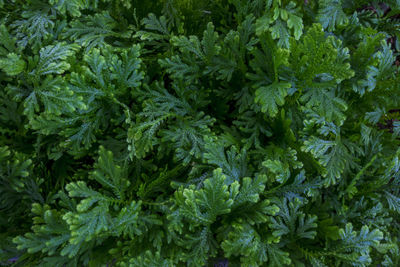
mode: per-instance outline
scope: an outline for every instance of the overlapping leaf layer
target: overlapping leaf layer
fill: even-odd
[[[154,1],[118,0],[0,0],[0,266],[211,266],[223,259],[233,266],[400,266],[400,122],[400,76],[399,71],[400,1],[288,0],[164,0]]]

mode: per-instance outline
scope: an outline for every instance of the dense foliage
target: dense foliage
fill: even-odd
[[[0,265],[29,266],[209,266],[224,259],[231,266],[400,266],[399,242],[400,238],[400,82],[398,54],[400,47],[400,1],[310,0],[165,0],[154,1],[120,0],[0,0]]]

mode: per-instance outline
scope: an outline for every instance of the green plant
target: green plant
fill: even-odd
[[[400,77],[399,72],[400,2],[321,0],[171,0],[149,1],[125,0],[0,0],[0,266],[211,266],[218,259],[226,258],[231,266],[399,266],[400,202],[400,156],[399,139]]]

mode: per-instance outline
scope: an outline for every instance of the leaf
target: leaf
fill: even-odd
[[[214,26],[211,22],[207,24],[207,28],[204,32],[201,42],[198,37],[193,35],[188,37],[184,36],[173,36],[171,39],[171,44],[179,49],[179,53],[165,59],[159,59],[158,61],[161,66],[166,69],[168,73],[170,73],[172,78],[185,80],[189,84],[194,82],[200,75],[202,71],[200,70],[206,65],[212,65],[219,61],[214,58],[219,54],[220,48],[218,44],[218,35],[214,30]],[[212,72],[212,68],[208,68],[204,73]]]
[[[208,63],[211,64],[214,57],[218,55],[221,49],[221,48],[218,44],[218,38],[219,38],[218,34],[214,30],[214,26],[211,22],[207,24],[207,29],[205,30],[203,34],[203,38],[201,42],[203,49],[205,58]]]
[[[322,89],[317,89],[311,90],[307,92],[301,97],[301,101],[305,102],[307,108],[312,109],[319,115],[325,118],[327,121],[337,123],[335,124],[341,125],[345,121],[346,117],[345,112],[348,108],[346,101],[336,96],[334,90],[327,90],[320,88]]]
[[[139,267],[143,266],[156,267],[170,267],[174,266],[172,261],[168,259],[164,259],[160,254],[160,252],[158,252],[154,253],[148,250],[148,251],[137,257],[129,260],[130,265],[128,266],[133,267]]]
[[[65,15],[68,12],[71,16],[76,17],[80,17],[81,15],[81,10],[86,9],[90,7],[90,1],[84,0],[50,0],[49,2],[50,4],[55,6],[61,13]]]
[[[276,175],[275,180],[280,183],[282,184],[285,183],[290,176],[290,171],[288,166],[283,164],[281,161],[277,160],[271,160],[267,159],[269,160],[263,162],[262,165],[265,167],[271,172]]]
[[[341,55],[340,57],[337,41],[331,36],[326,38],[321,25],[319,24],[313,24],[312,26],[299,42],[292,41],[292,48],[290,60],[293,69],[299,82],[296,84],[298,87],[311,88],[319,84],[316,80],[318,78],[322,80],[321,85],[325,84],[324,87],[331,87],[339,83],[344,80],[352,77],[354,73],[350,68],[350,64],[344,61]],[[329,77],[329,79],[324,79],[324,77]]]
[[[77,109],[82,109],[86,107],[82,102],[80,97],[75,95],[63,82],[64,82],[60,77],[54,78],[48,77],[42,80],[42,84],[34,89],[34,91],[29,93],[29,95],[25,98],[24,103],[24,114],[28,116],[29,119],[33,120],[35,113],[40,111],[39,102],[44,106],[44,112],[49,115],[53,114],[58,116],[66,112],[71,112]]]
[[[154,118],[151,120],[144,122],[138,122],[132,127],[128,130],[128,136],[127,140],[129,144],[128,148],[131,153],[131,158],[134,156],[139,158],[143,158],[153,147],[158,144],[157,140],[155,136],[161,124],[171,115],[167,114],[166,115],[158,118]]]
[[[71,39],[76,43],[86,48],[85,51],[88,52],[94,48],[99,48],[104,47],[106,43],[105,38],[110,37],[117,37],[124,36],[125,33],[114,31],[116,29],[117,25],[116,21],[112,18],[108,12],[104,11],[104,12],[96,14],[92,16],[85,16],[82,20],[78,19],[75,20],[71,23],[71,27],[66,29],[64,36]]]
[[[29,44],[33,49],[37,51],[43,44],[45,39],[53,38],[52,37],[55,24],[55,18],[54,14],[51,14],[51,8],[47,3],[36,2],[30,6],[28,10],[23,10],[21,13],[22,19],[14,21],[11,26],[14,30],[16,34],[17,42],[18,46],[25,47]]]
[[[204,58],[204,54],[201,48],[201,43],[197,36],[189,36],[189,38],[185,36],[176,36],[172,37],[171,41],[174,46],[178,48],[181,52],[191,54],[195,57],[192,59],[202,59]]]
[[[224,140],[205,136],[204,140],[205,142],[205,153],[202,155],[208,164],[214,165],[222,169],[223,173],[227,176],[227,184],[230,184],[235,181],[238,181],[249,173],[247,166],[247,155],[245,149],[239,152],[237,148],[233,146],[229,150],[225,148]]]
[[[27,249],[28,253],[33,254],[37,252],[47,253],[49,255],[53,255],[59,252],[59,250],[63,247],[65,242],[67,242],[70,237],[68,227],[61,217],[61,213],[55,210],[51,210],[48,205],[41,205],[37,203],[32,205],[32,211],[35,215],[34,220],[33,232],[29,232],[22,236],[18,236],[13,239],[13,241],[17,246],[19,250]]]
[[[270,183],[276,181],[282,184],[286,182],[294,171],[291,171],[303,167],[303,163],[297,160],[297,151],[293,149],[289,148],[285,149],[272,144],[265,149],[266,154],[265,156],[266,160],[261,163],[262,166],[268,169],[268,173],[273,175],[268,175]]]
[[[318,21],[322,24],[323,28],[328,30],[331,31],[335,30],[336,26],[340,26],[348,24],[349,20],[343,10],[341,0],[318,0],[319,4],[320,8],[319,8],[317,17]]]
[[[215,247],[215,240],[214,240],[210,230],[208,227],[203,227],[201,230],[194,234],[189,234],[185,236],[184,245],[188,248],[188,252],[184,254],[183,260],[186,261],[188,266],[203,266],[206,262],[208,258],[216,256],[217,251]]]
[[[374,124],[378,123],[381,118],[385,113],[385,112],[386,111],[379,107],[376,107],[374,111],[370,112],[367,112],[365,115],[365,119],[371,123]]]
[[[127,139],[129,146],[128,148],[131,152],[130,157],[136,156],[136,157],[141,158],[145,156],[150,150],[152,148],[160,143],[160,140],[156,138],[157,132],[168,119],[178,116],[184,116],[192,110],[192,108],[186,100],[178,98],[170,93],[164,88],[160,84],[156,84],[154,88],[147,87],[145,92],[148,93],[145,98],[151,98],[144,102],[144,107],[142,111],[136,115],[136,122],[128,129],[128,139]],[[176,141],[180,141],[177,138]]]
[[[66,59],[74,55],[74,51],[77,49],[77,45],[68,45],[65,43],[58,43],[55,45],[51,45],[44,47],[40,49],[40,57],[35,56],[33,60],[37,63],[36,68],[29,74],[35,75],[38,80],[39,76],[51,74],[61,74],[70,68],[70,64],[66,62]]]
[[[119,213],[114,218],[110,213],[110,206],[113,204],[125,204],[109,196],[106,196],[90,188],[82,180],[75,183],[69,183],[66,188],[71,198],[82,198],[76,208],[76,212],[72,211],[66,212],[62,217],[67,223],[71,232],[71,237],[68,241],[73,245],[80,247],[82,243],[87,242],[102,235],[108,236],[112,235],[117,236],[127,236],[131,237],[142,234],[143,229],[140,225],[148,219],[151,219],[151,216],[139,216],[141,202],[132,201],[121,208]],[[97,176],[96,180],[104,184],[106,180]],[[108,164],[99,159],[100,164],[105,163],[105,168]],[[108,183],[108,187],[116,188]],[[150,221],[146,222],[151,225]],[[70,251],[68,254],[72,255]]]
[[[100,127],[97,121],[91,122],[84,122],[79,125],[79,124],[75,127],[68,128],[64,128],[59,132],[61,135],[67,137],[65,141],[60,144],[64,147],[71,147],[71,152],[80,150],[82,145],[85,148],[89,148],[92,143],[96,141],[95,129],[97,129]],[[72,124],[81,119],[77,116],[76,119],[64,121],[62,121],[60,126],[71,123]],[[42,127],[32,126],[36,129],[39,128],[43,129],[47,127],[41,126]],[[45,124],[49,124],[47,121]]]
[[[216,220],[219,215],[229,213],[234,202],[230,195],[231,195],[225,182],[226,177],[222,173],[222,169],[216,169],[213,173],[212,177],[204,181],[204,188],[199,190],[195,190],[191,187],[175,193],[175,201],[177,202],[180,212],[190,221],[195,224],[211,225]]]
[[[327,186],[335,184],[337,180],[341,177],[341,173],[345,170],[349,163],[353,161],[353,157],[347,147],[340,143],[333,141],[320,139],[316,137],[312,137],[304,142],[304,146],[302,148],[303,151],[312,153],[314,157],[318,159],[322,166],[326,167],[326,171],[322,174],[326,179],[323,184],[327,187]]]
[[[400,213],[400,197],[397,196],[387,191],[385,191],[385,197],[389,205],[390,210],[397,211],[395,212]]]
[[[362,35],[362,40],[359,45],[354,52],[351,58],[351,64],[355,71],[355,76],[352,80],[353,86],[353,90],[357,92],[361,95],[364,95],[366,91],[370,92],[375,89],[377,80],[376,82],[375,76],[377,73],[378,58],[377,57],[376,50],[380,47],[382,42],[385,38],[384,34],[374,31],[370,32],[365,29]],[[358,66],[363,66],[361,68]]]
[[[24,71],[26,65],[25,61],[21,59],[21,56],[15,54],[15,53],[11,53],[7,55],[7,58],[0,58],[0,69],[4,69],[2,70],[8,74],[6,75],[13,76],[17,75],[23,71]]]
[[[145,28],[145,29],[155,31],[162,35],[167,36],[171,35],[167,26],[167,22],[165,17],[163,16],[161,16],[158,20],[157,18],[153,13],[149,13],[148,17],[143,19],[142,24],[144,24]],[[143,34],[141,35],[142,39],[145,39]]]
[[[199,67],[196,63],[196,65],[191,65],[187,63],[184,62],[180,57],[175,55],[170,58],[165,59],[161,59],[158,61],[160,65],[164,68],[166,68],[166,71],[171,74],[171,77],[177,79],[185,79],[189,82],[193,82],[197,77],[199,72]]]
[[[395,58],[391,49],[388,44],[384,43],[382,46],[382,51],[377,51],[373,56],[373,61],[371,65],[367,66],[365,76],[367,76],[363,79],[358,80],[356,85],[353,85],[353,89],[362,95],[366,92],[371,92],[377,88],[378,88],[387,81],[394,78],[390,75],[392,72]],[[387,89],[387,85],[382,85]]]
[[[295,198],[288,203],[288,198],[282,198],[284,199],[275,201],[279,209],[275,217],[271,217],[270,221],[269,226],[274,231],[272,233],[274,237],[280,237],[284,235],[288,235],[287,239],[288,238],[293,241],[305,238],[310,239],[314,239],[317,234],[314,228],[318,227],[317,226],[317,216],[311,215],[307,215],[300,210],[303,205],[299,199]]]
[[[124,169],[122,168],[114,162],[113,154],[111,151],[107,151],[104,147],[100,146],[98,162],[94,166],[96,170],[91,173],[90,178],[95,180],[100,183],[103,187],[111,190],[118,199],[124,199],[126,190],[130,184],[130,183],[125,177],[126,174]]]
[[[33,166],[34,168],[33,160],[28,158],[27,155],[18,152],[14,149],[11,149],[7,146],[0,146],[0,210],[5,214],[10,214],[9,219],[13,220],[7,223],[17,223],[13,221],[20,218],[12,218],[15,216],[23,217],[26,209],[30,207],[33,202],[44,202],[40,192],[35,188],[42,182],[38,179],[33,179]]]
[[[164,170],[159,172],[158,176],[154,177],[146,177],[145,181],[146,182],[141,184],[137,192],[137,195],[142,199],[150,199],[155,196],[156,196],[161,192],[165,193],[169,188],[169,184],[170,184],[172,179],[178,175],[179,175],[183,168],[185,167],[182,165],[180,165],[175,168],[169,171],[167,167]]]
[[[117,216],[113,218],[113,222],[114,234],[115,236],[119,236],[128,237],[132,239],[136,236],[142,234],[139,224],[140,224],[139,213],[141,210],[141,202],[132,201],[130,204],[122,208],[120,212]]]
[[[347,223],[344,229],[340,229],[339,232],[340,237],[344,245],[346,245],[342,248],[346,251],[353,250],[360,253],[365,252],[368,254],[369,249],[371,246],[378,245],[383,238],[383,234],[380,230],[376,229],[372,231],[369,230],[368,226],[363,225],[359,234],[355,231],[353,231],[353,227],[351,223]]]
[[[261,111],[267,113],[270,117],[275,117],[278,112],[278,106],[282,106],[285,102],[284,98],[287,96],[287,89],[291,88],[291,84],[286,82],[276,82],[266,87],[261,87],[256,90],[255,95],[255,102],[261,104]]]
[[[207,135],[211,132],[210,128],[216,120],[208,116],[205,116],[203,112],[199,112],[195,117],[189,117],[186,119],[182,119],[174,125],[170,127],[166,130],[161,131],[162,141],[165,142],[172,143],[176,150],[175,156],[176,160],[181,161],[186,165],[195,158],[200,158],[202,154],[203,150],[204,144],[203,136]]]
[[[121,60],[116,55],[112,57],[110,64],[112,73],[111,78],[118,82],[118,87],[125,87],[132,88],[139,87],[144,77],[144,73],[140,71],[141,63],[141,59],[139,58],[140,54],[140,47],[137,45],[133,45],[129,50],[125,50],[120,53]]]
[[[92,206],[98,202],[107,202],[108,199],[98,192],[88,187],[85,182],[81,181],[79,181],[75,183],[71,183],[67,184],[66,189],[68,191],[68,195],[71,197],[76,198],[84,198],[77,207],[77,210],[81,212],[85,212],[89,210]]]
[[[307,180],[303,169],[294,179],[293,183],[285,185],[281,187],[280,186],[272,189],[266,192],[266,194],[275,194],[280,197],[285,197],[291,199],[294,197],[301,199],[303,195],[309,196],[313,196],[318,194],[319,189],[322,184],[321,180],[317,178],[311,180]]]
[[[16,49],[15,45],[16,41],[14,37],[9,33],[7,28],[4,24],[0,24],[0,56],[6,56],[9,54],[7,53],[14,52]]]
[[[248,111],[241,114],[239,114],[237,120],[234,121],[234,125],[243,133],[246,138],[241,140],[244,144],[246,149],[253,147],[260,148],[260,138],[266,137],[272,137],[271,127],[265,124],[265,119],[263,114],[258,114],[252,111]]]
[[[283,22],[279,20],[275,22],[275,23],[270,29],[271,35],[273,39],[279,39],[278,44],[279,47],[283,47],[288,48],[289,46],[289,40],[290,36],[288,31]]]
[[[396,138],[400,136],[400,121],[397,121],[393,122],[393,137]]]
[[[234,199],[234,203],[232,207],[233,208],[240,206],[246,203],[256,203],[258,202],[260,198],[260,194],[264,191],[267,178],[265,175],[258,175],[258,176],[253,179],[252,179],[248,177],[243,178],[240,187],[238,188],[239,192]]]
[[[78,245],[83,242],[87,242],[105,232],[110,228],[112,223],[109,212],[107,207],[103,206],[96,206],[88,212],[80,214],[76,214],[71,212],[66,213],[63,218],[67,223],[71,232],[71,236],[69,242],[73,245]]]
[[[274,244],[270,244],[265,240],[263,240],[261,236],[253,227],[245,223],[239,222],[233,224],[232,231],[229,232],[227,239],[223,241],[221,246],[226,256],[231,258],[233,256],[240,256],[241,264],[243,266],[259,266],[268,261],[268,266],[277,266],[288,265],[292,262],[289,257],[289,253],[283,251]]]
[[[268,261],[268,257],[266,251],[266,245],[262,242],[261,237],[255,230],[253,227],[248,224],[235,223],[233,226],[233,230],[229,232],[227,239],[222,242],[221,246],[225,253],[226,257],[236,256],[240,256],[242,266],[256,266]]]
[[[292,261],[289,256],[289,253],[283,250],[276,245],[274,244],[267,244],[266,246],[269,259],[269,265],[275,267],[282,266],[282,264],[285,265],[289,265],[293,262]]]
[[[294,36],[296,40],[299,40],[301,36],[303,33],[303,22],[302,18],[294,13],[290,12],[288,15],[287,25],[289,28],[294,30]]]
[[[278,47],[290,48],[290,44],[289,40],[291,35],[291,30],[293,30],[295,40],[299,40],[303,32],[303,21],[301,12],[299,12],[299,8],[296,8],[296,3],[292,1],[286,4],[279,1],[268,1],[266,6],[266,10],[265,14],[256,21],[256,34],[261,35],[268,31],[272,34],[271,35],[274,40],[278,39]]]

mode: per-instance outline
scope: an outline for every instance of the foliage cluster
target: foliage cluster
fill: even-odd
[[[398,56],[400,49],[400,1],[310,0],[170,0],[149,1],[128,0],[0,0],[0,266],[60,266],[211,266],[218,259],[227,259],[232,266],[400,266],[399,242],[400,238],[400,81]]]

